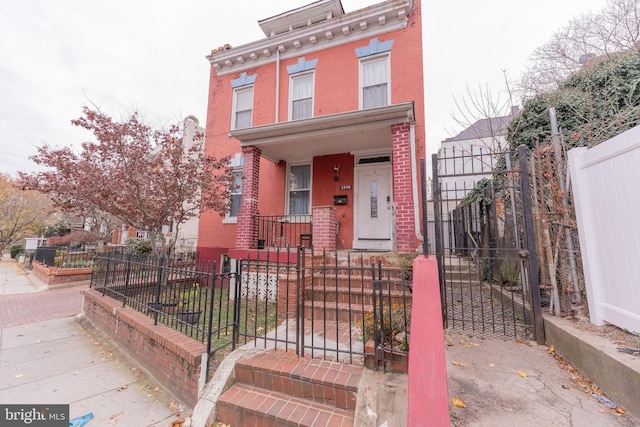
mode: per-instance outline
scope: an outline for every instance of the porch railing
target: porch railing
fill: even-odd
[[[258,230],[258,240],[257,245],[258,249],[275,248],[295,248],[299,246],[308,248],[312,247],[312,226],[311,215],[272,215],[270,216],[255,216],[253,220],[257,222]]]

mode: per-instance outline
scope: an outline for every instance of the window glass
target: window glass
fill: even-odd
[[[289,214],[294,215],[308,215],[310,212],[310,199],[311,177],[311,165],[298,165],[290,167],[289,180]]]
[[[235,92],[236,99],[235,100],[235,106],[234,129],[239,129],[251,127],[252,121],[253,95],[253,87],[247,89],[237,90]]]
[[[388,94],[388,56],[374,60],[367,61],[362,63],[362,103],[363,109],[389,105]]]
[[[370,188],[370,204],[371,208],[370,213],[371,218],[377,218],[378,216],[378,190],[377,181],[371,181]]]
[[[292,78],[291,95],[292,104],[291,107],[291,119],[294,120],[309,118],[313,116],[313,74],[304,75]]]
[[[229,217],[237,217],[241,205],[242,191],[242,170],[234,170],[233,173],[234,182],[233,183],[233,187],[231,190],[231,197],[230,210],[228,214]]]

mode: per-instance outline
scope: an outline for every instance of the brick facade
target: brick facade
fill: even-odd
[[[312,211],[313,225],[313,246],[315,251],[334,251],[336,248],[337,227],[336,218],[336,209],[332,206],[323,206],[319,207],[314,207]]]
[[[338,225],[337,249],[352,249],[356,227],[354,170],[358,167],[357,157],[367,151],[391,156],[393,168],[393,197],[397,210],[397,230],[393,230],[399,252],[412,252],[421,245],[416,235],[416,218],[421,212],[411,212],[420,204],[413,199],[413,181],[418,181],[419,172],[411,170],[411,151],[415,155],[416,165],[425,155],[425,143],[421,1],[387,1],[291,32],[285,32],[236,47],[212,52],[208,58],[211,64],[205,147],[206,153],[218,157],[244,155],[242,201],[240,213],[236,221],[222,218],[215,212],[203,212],[200,218],[198,249],[202,255],[227,253],[231,249],[256,249],[258,231],[249,224],[250,218],[258,213],[267,216],[288,215],[289,164],[311,164],[311,207],[333,205],[333,196],[348,195],[348,204],[335,206]],[[407,103],[413,106],[412,116],[393,120],[382,119],[377,123],[360,124],[356,132],[351,125],[320,132],[302,129],[295,135],[283,135],[290,122],[290,104],[291,78],[288,67],[295,67],[302,59],[316,64],[313,73],[312,118],[303,119],[311,123],[332,116],[361,112],[361,65],[356,50],[377,43],[382,44],[392,42],[389,54],[389,108]],[[239,131],[259,131],[265,127],[274,130],[263,136],[243,140],[232,127],[234,88],[232,82],[251,77],[253,96],[251,127]],[[316,27],[324,30],[316,36],[296,39],[295,34],[312,30]],[[287,145],[291,149],[278,152],[278,156],[268,157],[269,147]],[[373,148],[370,143],[371,138],[386,139]],[[352,26],[344,24],[355,15],[359,21]],[[340,166],[339,179],[335,181],[334,166]],[[369,24],[363,25],[365,15],[372,19]],[[314,232],[314,248],[319,243]],[[331,150],[321,148],[331,144]],[[326,32],[334,24],[333,32]]]
[[[251,146],[242,148],[244,158],[243,173],[243,186],[241,207],[238,214],[235,244],[237,248],[256,248],[258,237],[258,226],[252,219],[259,214],[258,207],[258,199],[260,172],[260,150],[255,147]]]
[[[392,160],[393,180],[393,198],[396,209],[396,231],[397,251],[401,253],[414,252],[416,242],[415,233],[415,216],[412,189],[411,151],[410,150],[410,123],[392,124],[391,129],[393,144],[393,156]]]

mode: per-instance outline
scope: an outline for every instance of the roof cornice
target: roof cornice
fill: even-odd
[[[301,56],[311,52],[332,47],[360,39],[374,36],[406,27],[409,13],[413,6],[413,0],[392,0],[377,4],[299,29],[263,39],[247,44],[225,50],[213,52],[206,57],[219,75],[239,72],[276,61],[277,54],[282,59]]]

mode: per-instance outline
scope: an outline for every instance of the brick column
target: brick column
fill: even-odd
[[[336,235],[337,229],[335,208],[332,206],[321,206],[312,208],[312,223],[313,245],[314,251],[324,251],[322,250],[333,251],[336,249]]]
[[[412,252],[415,250],[415,214],[412,194],[411,167],[410,132],[410,122],[405,122],[391,125],[393,153],[392,159],[393,181],[393,197],[396,208],[396,217],[397,251],[401,253]]]
[[[258,231],[257,222],[252,218],[259,214],[258,207],[258,197],[261,150],[253,146],[242,147],[244,159],[243,170],[242,199],[240,209],[238,213],[236,230],[235,247],[242,249],[253,249],[257,247]]]

